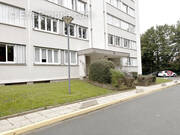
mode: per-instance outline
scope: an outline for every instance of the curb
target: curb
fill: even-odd
[[[61,121],[62,121],[75,117],[95,111],[112,105],[129,100],[133,99],[137,97],[148,95],[148,94],[163,90],[167,88],[172,87],[180,84],[178,83],[176,84],[175,84],[161,88],[155,89],[151,91],[146,92],[138,93],[132,96],[123,98],[123,99],[116,100],[108,103],[103,104],[90,107],[88,107],[88,108],[77,111],[67,114],[50,119],[40,122],[30,125],[20,128],[12,130],[6,132],[0,133],[0,135],[17,135],[21,134],[37,129],[50,125],[57,123]]]

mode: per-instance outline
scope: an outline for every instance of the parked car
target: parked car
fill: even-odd
[[[169,70],[165,70],[167,71],[162,71],[158,73],[158,77],[176,77],[177,75],[177,74]]]

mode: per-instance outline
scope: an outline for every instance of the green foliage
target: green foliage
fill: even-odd
[[[114,65],[111,61],[103,60],[99,60],[95,62],[90,65],[89,74],[89,79],[96,82],[103,83],[107,84],[108,82],[110,85],[111,81],[111,74],[110,70],[113,69],[114,69]]]
[[[137,79],[138,83],[137,85],[142,86],[147,86],[152,85],[156,83],[156,77],[151,75],[145,76],[140,75],[140,77],[139,75]]]
[[[112,69],[111,70],[112,77],[111,81],[113,86],[115,87],[119,87],[119,79],[123,79],[124,78],[124,74],[122,72]]]
[[[133,77],[126,75],[127,74],[116,70],[111,70],[112,77],[111,81],[112,79],[112,85],[120,90],[134,88],[135,86],[135,79]]]
[[[80,100],[84,100],[88,98],[94,97],[111,93],[113,93],[113,91],[95,86],[88,83],[84,81],[76,80],[72,80],[71,85],[72,83],[72,93],[70,96],[68,93],[68,81],[58,82],[59,83],[41,84],[25,85],[5,86],[0,87],[0,117],[1,117],[14,114],[32,110],[35,109],[42,108],[46,108],[49,106],[56,106],[61,104],[70,103]]]
[[[136,80],[138,76],[138,73],[137,72],[133,72],[131,73],[133,78]]]
[[[158,71],[165,70],[170,69],[168,70],[176,71],[180,70],[180,25],[176,26],[162,25],[164,26],[161,26],[153,27],[146,31],[141,37],[142,54],[143,72],[145,74],[149,74]]]

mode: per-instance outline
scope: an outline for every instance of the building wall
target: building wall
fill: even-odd
[[[28,14],[25,20],[25,27],[17,27],[13,25],[0,24],[0,31],[1,29],[0,38],[1,36],[0,42],[10,43],[17,44],[22,44],[26,46],[26,64],[1,64],[0,68],[1,70],[0,83],[10,83],[21,82],[32,81],[47,80],[66,79],[68,74],[67,67],[66,65],[35,65],[34,50],[34,46],[43,47],[57,49],[67,50],[67,37],[63,33],[63,26],[60,30],[62,34],[54,34],[40,31],[33,29],[33,16],[32,12],[39,12],[43,14],[43,15],[47,15],[52,14],[52,17],[56,17],[57,14],[63,15],[66,14],[72,14],[76,17],[73,22],[74,23],[88,28],[88,17],[86,16],[79,19],[82,15],[76,12],[61,6],[56,5],[45,0],[30,0],[6,1],[0,0],[0,2],[5,2],[10,5],[17,6],[21,8],[25,8],[25,9]],[[80,50],[89,48],[89,41],[72,37],[70,40],[70,49],[74,51],[78,51]],[[76,65],[71,67],[71,78],[80,78],[79,69],[79,63]],[[60,18],[62,17],[58,16]]]
[[[71,14],[74,18],[73,23],[82,26],[89,28],[88,38],[85,40],[74,37],[70,37],[70,50],[77,51],[89,48],[96,48],[109,50],[129,53],[132,58],[138,57],[138,67],[128,67],[129,71],[137,71],[142,74],[141,62],[140,39],[139,33],[138,10],[138,0],[135,5],[131,0],[123,0],[126,4],[131,6],[136,9],[136,19],[134,19],[128,15],[110,5],[106,3],[106,0],[88,0],[87,8],[89,9],[89,15],[83,15],[77,12],[64,7],[45,0],[0,0],[0,3],[5,3],[9,5],[23,9],[26,11],[25,22],[25,26],[17,26],[1,23],[0,24],[0,42],[16,44],[21,44],[26,46],[26,60],[25,64],[0,64],[0,83],[8,83],[23,82],[32,81],[47,80],[66,79],[68,74],[66,65],[39,65],[35,64],[35,57],[34,59],[35,51],[35,46],[56,49],[67,50],[67,37],[63,34],[64,30],[63,25],[57,29],[61,32],[58,34],[54,34],[40,31],[33,28],[33,12],[41,13],[48,16],[61,20],[62,16]],[[119,48],[108,45],[108,33],[126,38],[137,41],[137,50],[131,50],[123,48]],[[119,18],[135,25],[137,33],[133,34],[116,27],[107,24],[107,14],[111,14]],[[85,71],[83,64],[86,65],[85,56],[80,56],[78,64],[71,67],[71,78],[78,78],[85,75],[85,72],[82,72],[83,69]]]
[[[137,72],[142,75],[141,55],[139,27],[138,4],[138,0],[134,1],[130,0],[122,0],[123,4],[124,3],[135,10],[135,14],[136,13],[134,17],[124,12],[120,9],[113,5],[109,3],[108,4],[108,0],[97,0],[91,0],[92,8],[92,14],[94,15],[92,19],[93,30],[92,33],[93,36],[92,43],[93,48],[96,48],[109,50],[122,52],[129,53],[130,58],[135,59],[137,59],[137,66],[128,66],[124,66],[124,69],[128,69],[129,72]],[[108,44],[108,34],[110,34],[114,36],[118,36],[122,38],[130,40],[136,42],[136,49],[132,49],[114,46]],[[110,15],[118,19],[135,26],[135,33],[129,32],[118,27],[112,25],[108,23],[108,15]]]

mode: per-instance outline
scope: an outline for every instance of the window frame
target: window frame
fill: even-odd
[[[86,40],[87,38],[87,28],[82,26],[78,26],[77,29],[77,36],[79,39],[83,39]],[[84,29],[85,31],[85,39],[84,36]],[[81,37],[80,35],[81,33]],[[80,31],[79,32],[79,30],[80,30]]]
[[[6,48],[5,52],[6,50],[5,54],[6,52],[6,61],[4,62],[0,61],[0,64],[15,64],[16,63],[15,58],[16,60],[16,54],[15,56],[16,52],[15,49],[15,45],[6,43],[4,43],[5,48]],[[13,61],[8,61],[8,46],[12,46],[13,48]],[[3,44],[3,43],[0,43],[0,45]]]
[[[113,46],[114,44],[114,36],[112,34],[108,34],[108,44]],[[113,38],[112,39],[112,43],[110,43],[110,38]],[[112,37],[110,37],[110,36],[111,36]]]
[[[6,4],[2,3],[0,3],[0,11],[1,9],[0,13],[1,11],[0,18],[0,23],[10,25],[24,28],[26,27],[25,24],[25,9],[21,8]]]
[[[70,65],[78,65],[78,57],[77,52],[75,51],[71,51],[70,49]],[[64,50],[64,65],[68,65],[68,61],[66,62],[66,51],[68,54],[68,50]],[[75,52],[76,54],[75,53],[76,57],[75,55],[76,59],[76,63],[72,63],[72,59],[71,61],[72,56],[72,52]],[[68,60],[68,57],[67,59]]]
[[[62,64],[61,59],[61,51],[58,49],[46,48],[42,47],[34,46],[34,63],[38,65],[61,65]],[[42,62],[42,50],[44,49],[46,53],[46,62]],[[36,61],[36,56],[35,49],[38,48],[39,50],[39,62]],[[48,51],[51,51],[52,55],[52,62],[49,62],[49,55]],[[55,55],[54,54],[56,50],[58,55],[57,54],[57,58],[58,62],[55,62]]]
[[[69,28],[69,36],[71,37],[77,37],[77,25],[76,25],[72,23],[70,24],[68,25],[70,25]],[[66,33],[66,29],[65,31],[66,28],[66,24],[67,25],[64,21],[63,24],[63,34],[66,36],[68,36]],[[74,26],[74,35],[72,36],[70,33],[70,26]],[[68,32],[68,31],[67,30],[67,32]]]
[[[33,12],[33,29],[44,32],[55,34],[59,34],[59,20],[52,17],[49,17],[44,15],[38,14],[40,13]],[[41,17],[44,17],[45,19],[45,29],[43,30],[44,29],[40,29],[42,28],[41,25]],[[38,27],[39,28],[35,27],[35,15],[39,16],[38,17]],[[47,24],[48,26],[47,21],[49,18],[51,23],[49,24],[51,24],[50,29],[52,30],[48,31],[47,26]],[[54,22],[56,22],[56,26],[57,32],[54,32]]]

